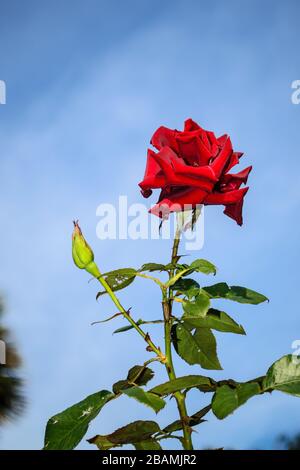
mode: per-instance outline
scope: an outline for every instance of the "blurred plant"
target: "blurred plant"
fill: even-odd
[[[0,340],[5,342],[5,364],[0,364],[0,425],[8,419],[20,414],[24,407],[25,402],[22,390],[22,381],[17,375],[17,370],[21,365],[21,360],[19,355],[14,346],[10,340],[10,334],[7,328],[3,327],[0,323]],[[4,313],[4,307],[3,300],[0,298],[0,321],[1,323]]]
[[[297,433],[297,434],[291,437],[292,436],[281,435],[278,439],[278,443],[282,446],[284,450],[300,450],[300,433]]]
[[[161,442],[166,439],[177,439],[185,450],[193,450],[192,435],[193,428],[205,421],[204,417],[211,411],[219,419],[224,419],[254,396],[277,390],[300,397],[300,365],[291,354],[283,357],[269,367],[265,375],[243,382],[228,379],[217,381],[210,376],[192,375],[177,377],[173,361],[174,350],[188,365],[198,365],[204,370],[223,370],[217,354],[216,339],[212,331],[245,335],[245,329],[226,313],[212,306],[213,299],[225,299],[242,304],[256,305],[269,300],[265,296],[246,287],[232,286],[222,282],[207,286],[204,281],[194,280],[194,274],[216,275],[216,266],[206,259],[197,259],[189,264],[180,262],[179,245],[183,232],[196,227],[196,220],[201,212],[197,203],[225,205],[224,213],[241,225],[243,200],[248,188],[240,189],[241,184],[246,183],[251,166],[236,174],[230,174],[229,170],[238,163],[242,153],[233,152],[228,135],[217,139],[212,132],[205,131],[192,121],[187,120],[184,133],[162,127],[154,135],[151,142],[160,151],[156,154],[149,150],[144,181],[140,184],[144,197],[150,197],[153,188],[161,188],[161,193],[158,203],[151,212],[164,218],[166,213],[162,206],[163,201],[169,212],[177,212],[177,230],[174,238],[171,257],[168,263],[147,263],[138,269],[124,268],[102,274],[94,259],[94,254],[84,237],[78,223],[74,222],[72,241],[72,254],[75,265],[93,276],[104,289],[97,294],[97,299],[104,294],[108,294],[117,310],[112,316],[99,322],[106,322],[118,318],[123,318],[128,322],[114,332],[121,333],[134,329],[146,344],[146,350],[152,355],[145,363],[133,366],[128,372],[126,377],[112,385],[112,390],[101,390],[49,419],[46,427],[44,449],[74,449],[87,432],[89,424],[107,403],[121,396],[125,396],[151,408],[156,414],[166,406],[165,397],[175,398],[178,410],[178,420],[161,427],[156,421],[135,421],[107,435],[99,434],[87,440],[102,450],[119,447],[130,443],[137,450],[143,449],[152,450],[161,449]],[[160,290],[162,302],[162,317],[157,319],[133,318],[131,310],[123,306],[116,293],[132,284],[137,277],[153,282]],[[187,406],[188,393],[191,389],[213,394],[205,407],[190,413]],[[148,366],[155,361],[165,368],[168,380],[147,390],[143,389],[153,377],[155,372]],[[164,346],[157,345],[144,328],[149,323],[163,325]],[[181,313],[175,315],[174,309],[175,303],[182,308]],[[184,204],[192,204],[192,210],[186,212]]]

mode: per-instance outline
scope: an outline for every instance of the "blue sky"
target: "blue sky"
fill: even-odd
[[[291,351],[291,343],[300,337],[297,302],[300,223],[298,219],[300,196],[299,132],[300,107],[291,103],[291,82],[300,78],[299,39],[299,3],[295,1],[163,1],[97,1],[28,2],[0,0],[0,79],[7,83],[7,104],[0,106],[0,154],[1,272],[0,287],[7,304],[6,322],[12,330],[24,360],[23,373],[28,404],[24,416],[0,429],[1,449],[39,449],[42,445],[45,423],[50,416],[97,390],[105,388],[124,376],[131,366],[148,358],[143,345],[132,333],[116,336],[111,334],[118,323],[90,326],[91,322],[115,312],[108,298],[96,303],[97,286],[73,266],[70,254],[71,220],[78,217],[103,271],[169,258],[169,241],[99,241],[96,236],[96,207],[103,202],[116,202],[122,193],[132,202],[142,202],[137,186],[144,172],[146,150],[153,131],[161,124],[179,128],[188,116],[219,135],[230,133],[235,149],[245,151],[244,166],[253,165],[244,213],[245,225],[241,228],[223,214],[221,208],[209,207],[205,214],[205,244],[202,251],[190,255],[209,259],[219,267],[218,280],[251,287],[266,294],[271,302],[260,306],[226,305],[226,310],[245,326],[247,337],[217,334],[219,355],[224,369],[213,376],[244,380],[263,374],[274,360]],[[296,398],[275,393],[253,399],[226,420],[218,421],[211,415],[194,436],[196,447],[269,448],[279,433],[299,432],[300,402]],[[89,434],[110,432],[134,419],[154,419],[152,412],[123,397],[106,407],[91,427]],[[155,288],[139,280],[120,296],[136,315],[151,319],[159,317],[159,295]],[[210,399],[192,391],[189,406],[195,412]],[[176,417],[176,409],[172,401],[167,411],[163,410],[157,419],[164,424]],[[164,372],[155,366],[157,384],[165,379]],[[190,372],[188,367],[177,361],[178,374]],[[158,341],[158,326],[149,330]],[[192,373],[204,373],[198,366],[193,366]]]

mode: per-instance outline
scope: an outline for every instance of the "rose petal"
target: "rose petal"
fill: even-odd
[[[191,134],[177,133],[176,138],[179,150],[179,155],[191,166],[199,166],[206,165],[212,156],[212,154],[208,147],[204,145],[203,141],[200,137],[199,133],[195,134]]]
[[[172,148],[177,154],[179,149],[178,148],[177,142],[175,138],[175,135],[176,131],[170,129],[163,126],[159,127],[155,133],[154,133],[150,142],[157,150],[161,150],[164,146],[167,146],[171,148]]]
[[[228,137],[228,136],[229,135],[225,134],[223,135],[218,138],[217,139],[219,145],[222,146],[224,145]]]
[[[194,131],[202,129],[197,123],[190,118],[186,120],[185,119],[184,126],[184,132]]]
[[[239,189],[223,193],[218,192],[214,192],[208,195],[203,202],[206,205],[213,205],[224,204],[222,205],[234,204],[244,197],[244,196],[247,192],[249,188],[247,187]]]
[[[181,211],[185,209],[190,209],[195,207],[203,201],[207,195],[207,192],[197,188],[184,188],[172,191],[167,197],[162,197],[156,205],[151,208],[149,212],[163,218],[166,212],[176,212]]]
[[[252,169],[251,165],[240,172],[235,174],[231,174],[229,173],[223,176],[220,180],[220,190],[221,192],[225,192],[240,188],[241,184],[246,184],[248,179],[248,176]]]
[[[232,154],[232,146],[231,141],[229,137],[228,136],[219,154],[213,161],[211,164],[211,167],[217,177],[221,177],[220,176],[223,170],[230,158]]]
[[[168,186],[186,186],[197,187],[209,192],[211,192],[216,181],[217,181],[212,170],[209,166],[197,167],[193,167],[185,164],[183,160],[178,157],[169,147],[164,147],[158,154],[153,153],[153,157],[160,167],[165,179],[165,184],[161,187]]]
[[[153,157],[156,153],[149,149],[148,148],[146,168],[144,177],[143,181],[138,184],[144,192],[150,189],[160,188],[166,184],[166,181],[162,171],[161,170],[160,166],[157,162]],[[145,198],[146,196],[142,193]]]
[[[242,211],[243,207],[244,198],[242,198],[235,204],[231,204],[226,206],[223,212],[223,213],[231,218],[237,222],[237,224],[241,226],[243,223]]]

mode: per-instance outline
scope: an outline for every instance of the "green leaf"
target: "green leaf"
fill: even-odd
[[[49,450],[71,450],[75,448],[87,432],[89,424],[98,414],[104,405],[114,397],[114,394],[106,390],[102,390],[85,398],[85,399],[49,419],[46,428],[44,444],[44,449]]]
[[[153,439],[150,439],[136,443],[133,443],[133,447],[134,446],[136,450],[162,450],[162,448],[157,440]]]
[[[210,306],[210,299],[206,292],[202,291],[200,291],[200,292],[197,296],[194,301],[184,301],[183,303],[183,307],[185,314],[186,317],[192,316],[193,317],[204,317],[206,314]]]
[[[160,431],[160,429],[157,423],[153,421],[142,421],[138,420],[123,427],[118,429],[114,432],[108,435],[97,435],[92,438],[88,440],[89,443],[97,445],[98,449],[104,450],[115,447],[125,444],[135,444],[150,439],[152,435]]]
[[[202,367],[207,369],[212,368],[219,370],[222,370],[219,360],[217,356],[217,346],[215,337],[209,328],[197,328],[193,336],[196,343],[200,348],[203,354],[205,359],[203,363]]]
[[[115,394],[122,392],[126,389],[137,385],[140,386],[146,385],[154,376],[154,372],[149,368],[144,366],[136,365],[129,370],[126,380],[121,380],[117,382],[113,385],[113,390]]]
[[[238,286],[231,286],[229,291],[227,295],[226,296],[227,299],[243,303],[253,304],[256,305],[268,300],[269,299],[265,296],[259,293],[247,288]]]
[[[194,272],[201,272],[205,274],[212,274],[210,273],[216,274],[216,268],[213,264],[206,260],[202,259],[199,259],[194,261],[191,265],[183,264],[182,265],[178,264],[176,266],[177,270],[175,275],[165,284],[168,288],[172,286],[180,279],[185,276],[189,275]]]
[[[123,327],[118,328],[112,333],[115,334],[129,331],[134,328],[132,325],[127,325]],[[138,325],[141,325],[143,322],[139,320],[135,323]]]
[[[140,267],[139,272],[147,271],[152,272],[157,271],[161,272],[164,271],[168,271],[173,268],[171,264],[166,265],[157,263],[145,263],[147,264],[143,264],[141,268]]]
[[[190,299],[194,297],[198,294],[199,294],[200,287],[199,283],[194,280],[190,278],[182,278],[175,282],[172,288],[175,291],[179,294],[183,294],[184,295],[188,298]]]
[[[187,390],[191,388],[196,387],[202,391],[214,391],[216,387],[215,382],[211,378],[199,375],[190,375],[188,376],[179,377],[175,379],[159,385],[151,389],[150,392],[154,393],[160,396],[164,396],[175,393],[175,392],[183,390]]]
[[[188,315],[184,315],[183,319],[187,324],[197,328],[202,327],[210,328],[219,331],[224,332],[228,332],[245,335],[246,334],[244,328],[233,320],[229,315],[222,311],[210,308],[204,317],[198,316]]]
[[[191,427],[195,426],[206,421],[202,419],[211,409],[211,405],[209,405],[199,411],[188,418],[188,425]],[[172,423],[162,430],[166,433],[170,433],[178,431],[182,429],[182,424],[181,420],[177,420]]]
[[[274,363],[269,369],[264,380],[263,385],[264,390],[277,390],[300,397],[300,360],[298,356],[292,355],[286,355],[281,358]]]
[[[204,259],[198,259],[193,262],[192,262],[190,266],[191,272],[200,272],[204,274],[213,274],[215,275],[217,270],[215,265],[214,265],[210,262]]]
[[[164,320],[143,321],[145,320],[140,319],[136,321],[136,324],[140,325],[147,324],[156,324],[163,323],[163,321]],[[130,325],[126,325],[126,326],[117,329],[112,333],[114,334],[119,333],[126,332],[134,328],[134,327]]]
[[[211,298],[223,298],[241,303],[244,303],[256,305],[268,300],[268,298],[261,294],[257,292],[247,288],[238,286],[229,286],[225,283],[219,283],[211,286],[203,287],[203,289],[209,294]]]
[[[204,287],[203,288],[209,295],[212,298],[224,298],[229,291],[230,288],[229,287],[226,282],[222,282],[210,286]]]
[[[157,413],[162,409],[164,408],[165,404],[166,404],[164,400],[153,393],[144,391],[143,389],[137,386],[132,387],[127,389],[124,389],[122,392],[129,397],[133,398],[139,402],[151,408]]]
[[[172,341],[176,351],[182,359],[183,359],[189,364],[199,364],[202,368],[207,369],[221,370],[222,368],[217,357],[216,346],[216,341],[214,336],[208,328],[198,328],[193,335],[190,331],[188,327],[183,323],[172,326]]]
[[[106,273],[102,275],[113,291],[117,291],[125,288],[131,284],[134,280],[136,276],[136,270],[132,268],[121,268],[123,269],[114,270]],[[106,290],[97,293],[96,300],[102,295],[107,294]]]
[[[154,374],[153,370],[148,367],[144,366],[136,365],[130,369],[128,373],[127,380],[132,383],[142,386],[147,384],[154,376]]]
[[[246,383],[240,383],[234,388],[227,385],[224,385],[218,388],[215,393],[212,402],[212,410],[215,415],[218,419],[223,419],[236,410],[240,406],[245,403],[248,399],[262,392],[259,385],[257,382],[248,382]]]
[[[212,401],[212,409],[214,413],[219,419],[223,419],[244,403],[250,398],[255,395],[278,390],[295,396],[300,397],[300,362],[298,357],[293,355],[286,355],[274,363],[269,369],[265,377],[260,377],[244,383],[240,383],[230,380],[217,382],[217,388]]]

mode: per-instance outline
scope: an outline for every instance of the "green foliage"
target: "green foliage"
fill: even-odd
[[[136,270],[132,268],[121,268],[123,269],[114,270],[106,273],[102,275],[102,276],[108,284],[111,289],[115,292],[123,289],[129,286],[134,280],[136,276]],[[103,295],[107,293],[107,291],[99,291],[97,294],[96,299]]]
[[[240,406],[244,404],[248,399],[261,392],[260,385],[256,382],[252,382],[248,383],[243,383],[239,384],[235,387],[231,387],[228,385],[224,385],[218,388],[215,393],[212,402],[212,408],[213,412],[217,418],[222,419],[226,417],[234,411]]]
[[[101,450],[108,450],[108,449],[121,446],[125,444],[133,444],[135,447],[137,442],[138,443],[151,440],[153,435],[159,432],[160,429],[157,423],[153,421],[143,421],[139,420],[129,424],[123,427],[118,429],[112,433],[107,435],[97,435],[92,438],[88,440],[89,443],[94,444]]]
[[[267,372],[263,385],[265,390],[276,390],[284,392],[295,396],[300,397],[300,358],[294,355],[286,355],[277,361],[271,366]]]
[[[137,386],[135,386],[125,389],[122,390],[123,394],[127,395],[129,397],[133,398],[139,402],[151,408],[157,413],[162,409],[165,407],[165,401],[154,393],[148,392]]]
[[[222,298],[234,301],[241,303],[251,304],[256,305],[268,300],[268,298],[261,294],[245,287],[235,286],[229,286],[223,282],[211,286],[203,287],[204,290],[208,293],[211,298]]]
[[[162,449],[158,441],[154,439],[151,438],[140,442],[137,442],[133,443],[134,448],[137,450],[160,450]]]
[[[227,384],[225,383],[217,388],[212,401],[212,409],[215,415],[220,419],[225,418],[239,407],[244,404],[247,400],[255,395],[277,390],[299,397],[300,395],[300,363],[298,357],[291,355],[287,355],[275,362],[269,369],[265,377],[261,377],[245,383],[238,383],[233,381]]]
[[[185,276],[192,274],[194,272],[206,274],[206,275],[211,274],[216,274],[216,268],[213,264],[206,260],[202,259],[197,259],[189,265],[188,264],[176,265],[177,269],[176,268],[176,273],[166,284],[166,286],[170,287],[177,283],[178,280]]]
[[[115,395],[105,389],[89,396],[83,400],[49,419],[46,428],[44,444],[44,450],[71,450],[75,448],[87,432],[89,424],[99,413],[105,404],[113,398]]]
[[[113,392],[116,394],[124,391],[125,390],[134,386],[142,386],[147,384],[154,376],[154,372],[148,367],[137,365],[130,369],[125,380],[121,380],[117,382],[113,385]]]
[[[188,425],[191,427],[195,426],[201,423],[207,421],[202,419],[211,409],[211,405],[208,405],[199,411],[188,418]],[[181,430],[183,426],[181,420],[177,420],[172,423],[164,428],[163,431],[166,433],[172,433]]]
[[[223,311],[210,308],[205,316],[198,315],[185,314],[183,318],[186,324],[190,325],[192,327],[199,328],[203,327],[214,329],[221,332],[227,332],[239,334],[244,335],[246,334],[243,327],[237,323],[227,314]]]
[[[190,299],[194,297],[199,293],[200,287],[199,283],[196,281],[190,278],[181,278],[174,283],[172,287],[177,296],[181,294],[185,295],[188,299]]]
[[[166,265],[157,263],[147,263],[143,265],[142,266],[139,270],[139,272],[143,272],[147,271],[152,272],[158,271],[161,272],[165,271],[166,272],[170,271],[173,267],[172,263],[171,265],[170,263]]]
[[[153,409],[157,413],[165,406],[165,402],[159,397],[153,393],[144,391],[140,386],[146,385],[154,376],[154,372],[148,367],[142,366],[137,365],[130,369],[127,376],[126,380],[121,380],[117,382],[113,385],[113,390],[116,395],[122,393],[128,396]]]
[[[199,366],[208,370],[222,370],[217,353],[217,343],[212,330],[226,333],[245,334],[244,328],[225,312],[212,307],[212,299],[227,299],[243,304],[259,304],[268,300],[265,296],[248,288],[239,286],[230,286],[224,282],[204,287],[197,281],[191,278],[192,274],[216,275],[216,267],[210,262],[204,259],[198,259],[188,264],[179,262],[178,248],[179,238],[174,241],[171,262],[167,264],[155,263],[146,263],[140,269],[126,268],[111,271],[97,277],[91,270],[85,268],[97,278],[106,290],[99,292],[96,298],[108,292],[118,312],[103,322],[122,315],[130,324],[118,328],[114,333],[119,333],[134,329],[142,338],[148,352],[156,354],[142,365],[136,365],[129,370],[126,378],[115,383],[112,388],[113,392],[103,390],[76,404],[51,418],[48,422],[45,435],[45,449],[74,449],[87,431],[89,424],[98,414],[104,405],[111,400],[125,395],[150,408],[157,413],[166,406],[165,397],[175,398],[181,419],[176,420],[161,429],[156,422],[139,420],[128,424],[107,435],[98,434],[87,441],[102,450],[110,449],[130,444],[137,450],[161,450],[160,440],[171,438],[179,439],[185,449],[191,449],[191,428],[205,421],[204,417],[211,410],[218,419],[224,419],[254,396],[276,390],[300,397],[300,365],[293,355],[285,356],[274,363],[268,370],[266,375],[246,382],[240,382],[230,379],[217,381],[204,375],[188,375],[176,378],[172,358],[172,344],[177,353],[187,364]],[[156,283],[161,289],[164,317],[158,320],[146,319],[134,320],[130,310],[124,308],[114,293],[129,286],[137,276],[148,279]],[[206,393],[212,393],[211,403],[192,415],[187,414],[185,403],[188,392],[193,389]],[[165,348],[156,345],[142,326],[151,323],[165,323]],[[164,364],[170,379],[147,390],[143,388],[154,377],[154,371],[147,366],[154,361]],[[176,233],[194,225],[196,213],[191,212],[186,220],[187,214],[179,214],[180,225]],[[177,302],[181,302],[183,313],[181,319],[174,315],[173,306]],[[163,281],[148,274],[154,272],[163,273],[167,280]],[[82,234],[78,225],[73,240],[81,241]],[[183,430],[182,435],[172,434]],[[80,265],[76,251],[76,263]]]
[[[174,393],[178,391],[187,390],[191,389],[191,388],[195,387],[202,391],[214,391],[215,389],[214,382],[211,378],[199,375],[191,375],[187,376],[181,377],[175,379],[156,386],[149,391],[160,396],[166,396]]]
[[[172,341],[176,351],[182,359],[191,365],[195,364],[199,364],[202,368],[207,369],[221,370],[222,368],[217,356],[216,341],[214,336],[210,329],[206,328],[196,328],[193,334],[184,322],[172,326]]]
[[[197,296],[194,301],[184,301],[183,303],[183,307],[185,314],[186,317],[205,317],[206,313],[207,313],[210,306],[210,299],[208,295],[205,291],[200,290],[199,294]]]
[[[136,321],[136,324],[140,326],[140,325],[149,324],[158,324],[163,323],[163,320],[159,320],[147,321],[140,319]],[[118,328],[113,332],[114,334],[119,333],[126,332],[135,328],[131,325],[126,325],[126,326]]]
[[[217,271],[217,269],[215,265],[214,265],[210,262],[204,259],[197,259],[190,264],[189,268],[190,268],[187,274],[188,275],[192,273],[192,272],[196,272],[206,274],[206,275],[211,274],[215,275]]]

